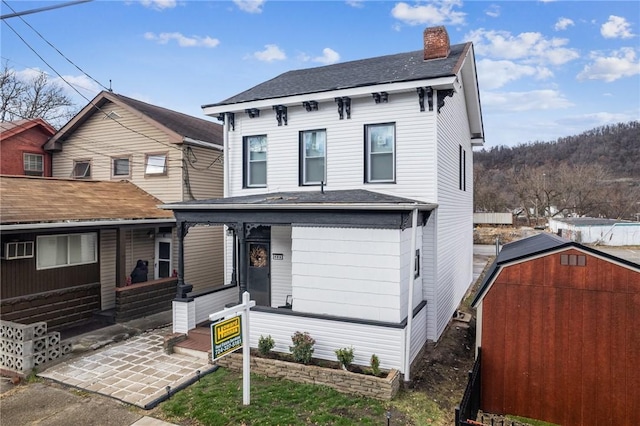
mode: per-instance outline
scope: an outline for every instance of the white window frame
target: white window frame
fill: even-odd
[[[300,184],[303,185],[319,185],[327,183],[327,134],[326,129],[319,129],[315,130],[300,131],[300,165],[301,169]],[[307,159],[317,159],[321,157],[324,161],[324,171],[322,181],[307,181]],[[323,135],[323,151],[321,156],[307,156],[306,143],[307,142],[306,135],[313,135],[311,134]]]
[[[91,162],[90,158],[85,160],[74,160],[72,174],[75,179],[91,179]],[[83,165],[87,165],[82,173],[77,173],[78,168]]]
[[[250,188],[263,188],[267,186],[268,149],[268,143],[266,135],[254,135],[250,136],[243,137],[245,164],[244,171],[245,187]],[[261,142],[264,146],[265,158],[264,160],[251,160],[250,150],[251,140],[257,138],[262,138]],[[252,164],[264,163],[265,169],[264,183],[252,183]]]
[[[396,148],[395,123],[385,123],[365,125],[365,179],[365,183],[395,183],[396,175]],[[392,168],[392,175],[390,179],[374,179],[372,176],[373,167],[372,166],[372,156],[381,155],[389,156],[387,155],[391,154]],[[391,143],[391,152],[376,152],[372,149],[374,143]],[[374,141],[372,137],[375,133],[371,131],[385,127],[389,128],[384,141],[382,139]]]
[[[126,178],[131,176],[131,157],[127,156],[121,156],[119,157],[112,157],[111,162],[111,172],[112,178],[118,179],[119,178]],[[125,174],[116,174],[116,162],[120,161],[124,161],[126,160],[127,162],[127,173]]]
[[[90,233],[59,234],[49,235],[37,236],[36,243],[36,269],[41,270],[58,268],[98,263],[98,237],[96,232]],[[42,250],[48,249],[45,245],[46,240],[52,240],[56,240],[55,244],[56,248],[61,245],[59,240],[64,240],[64,247],[66,251],[64,254],[65,260],[55,264],[41,265],[41,259],[45,256]],[[93,243],[91,247],[87,247],[85,254],[89,254],[90,259],[75,262],[71,261],[72,255],[71,251],[74,248],[69,245],[71,238],[87,238]],[[58,257],[57,252],[54,257]]]
[[[25,152],[23,155],[23,167],[25,175],[36,176],[44,176],[44,157],[42,154],[34,153],[29,153]],[[31,166],[35,165],[35,167]]]
[[[166,176],[168,168],[168,155],[165,151],[164,153],[150,153],[145,155],[145,176]],[[160,159],[163,159],[161,166],[160,163]],[[158,164],[154,164],[157,160]]]

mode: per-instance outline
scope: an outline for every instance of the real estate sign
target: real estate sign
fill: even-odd
[[[212,339],[212,360],[215,360],[227,354],[232,352],[242,346],[242,323],[241,316],[236,316],[211,325]]]

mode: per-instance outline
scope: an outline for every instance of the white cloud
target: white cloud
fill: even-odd
[[[575,25],[574,21],[568,18],[560,17],[553,28],[557,31],[561,31],[566,30],[569,26],[573,26]]]
[[[632,114],[603,112],[596,112],[587,114],[572,116],[568,116],[558,120],[558,123],[565,125],[578,125],[583,126],[586,128],[593,128],[609,124],[613,124],[637,120],[637,115]]]
[[[173,8],[177,6],[177,0],[141,0],[141,4],[146,7],[151,8],[156,10],[160,10]]]
[[[488,7],[485,12],[486,14],[487,15],[491,17],[496,18],[500,16],[501,10],[500,6],[495,4],[493,4]]]
[[[544,64],[561,65],[579,57],[578,50],[565,47],[568,43],[568,39],[556,38],[547,39],[539,32],[527,32],[521,33],[516,36],[507,31],[486,30],[482,28],[465,35],[465,39],[473,41],[476,54],[499,59],[522,60],[526,62]]]
[[[357,8],[363,8],[364,6],[364,0],[346,0],[346,4],[352,7]]]
[[[404,2],[396,3],[391,12],[393,17],[409,25],[416,25],[427,24],[431,25],[450,24],[456,25],[464,23],[466,14],[462,12],[453,10],[454,7],[461,7],[463,3],[459,0],[439,0],[424,4],[419,4],[412,6]]]
[[[160,44],[168,44],[171,40],[175,40],[180,47],[199,47],[214,48],[220,44],[220,40],[207,36],[203,37],[197,36],[188,37],[178,32],[157,34],[150,32],[144,34],[145,39],[158,42]]]
[[[640,60],[636,59],[636,52],[631,48],[622,48],[612,52],[610,56],[604,56],[598,52],[592,52],[591,57],[593,62],[585,66],[581,72],[577,76],[578,80],[603,80],[607,82],[612,82],[621,78],[640,74]]]
[[[548,68],[539,66],[521,65],[511,61],[503,60],[495,61],[487,59],[483,59],[477,62],[479,84],[482,90],[491,90],[499,88],[513,81],[519,80],[524,77],[532,77],[537,80],[542,80],[553,77],[553,73]]]
[[[318,57],[313,58],[313,61],[327,65],[335,63],[340,60],[340,56],[337,52],[330,48],[323,48],[323,55]]]
[[[555,90],[550,90],[537,90],[525,92],[483,92],[482,96],[483,110],[485,106],[492,111],[519,112],[527,111],[544,110],[563,109],[568,108],[574,105],[559,92]]]
[[[631,32],[629,21],[628,23],[625,18],[616,16],[611,14],[608,21],[601,26],[601,33],[603,37],[608,38],[630,38],[635,35]]]
[[[280,49],[277,45],[273,44],[265,45],[265,50],[256,52],[252,56],[261,61],[268,62],[279,60],[286,60],[286,55],[284,51]]]
[[[250,13],[262,13],[262,9],[265,2],[265,0],[233,0],[240,10]]]

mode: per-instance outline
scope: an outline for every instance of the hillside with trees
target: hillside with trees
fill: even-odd
[[[501,146],[474,152],[474,186],[475,210],[500,212],[519,211],[530,219],[534,217],[559,217],[572,215],[626,219],[635,219],[640,211],[640,121],[599,127],[574,136],[564,137],[552,142],[537,141],[512,147]]]

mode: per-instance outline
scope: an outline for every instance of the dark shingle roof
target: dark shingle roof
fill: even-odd
[[[207,107],[296,95],[323,92],[334,90],[381,84],[451,76],[457,73],[461,58],[469,47],[470,43],[451,45],[450,52],[448,58],[425,61],[423,50],[346,62],[326,66],[290,71],[282,74],[272,79],[218,103],[202,106]]]
[[[357,190],[311,191],[282,192],[252,195],[202,200],[195,200],[184,202],[180,202],[169,204],[166,206],[179,205],[225,205],[238,204],[294,206],[298,204],[343,204],[347,205],[352,204],[404,205],[417,203],[424,206],[426,203],[406,198],[383,194],[366,190],[355,189]]]
[[[496,276],[501,266],[514,261],[522,260],[559,249],[567,247],[575,247],[624,264],[637,268],[640,266],[635,263],[600,251],[550,233],[543,232],[537,235],[523,239],[504,245],[501,251],[487,271],[483,280],[476,294],[472,303],[473,308],[479,302]]]
[[[158,122],[182,136],[201,141],[222,145],[222,126],[216,123],[150,104],[118,94],[112,94],[126,104],[152,119]]]

